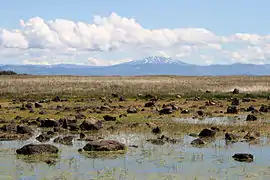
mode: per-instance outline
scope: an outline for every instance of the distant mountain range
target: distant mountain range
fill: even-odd
[[[68,64],[50,65],[0,65],[0,70],[11,70],[21,74],[25,73],[35,75],[67,75],[90,76],[128,76],[151,75],[171,75],[194,76],[214,76],[243,75],[270,75],[270,64],[263,65],[247,64],[242,64],[238,63],[229,65],[215,65],[203,66],[185,63],[178,60],[174,60],[170,58],[156,56],[152,56],[146,58],[142,60],[136,60],[120,64],[109,66],[89,66]]]

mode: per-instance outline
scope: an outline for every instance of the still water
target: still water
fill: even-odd
[[[121,154],[113,156],[99,156],[95,157],[84,154],[80,154],[77,150],[85,145],[86,142],[75,140],[73,146],[68,146],[55,144],[60,150],[59,156],[55,158],[55,164],[48,164],[35,158],[17,156],[15,150],[30,142],[38,143],[33,138],[26,141],[0,141],[0,179],[6,180],[10,179],[31,180],[47,179],[58,180],[66,179],[69,180],[109,179],[145,179],[149,180],[164,179],[202,180],[207,179],[257,179],[270,179],[270,145],[267,138],[261,138],[257,144],[250,144],[241,142],[233,144],[227,145],[224,140],[219,139],[201,148],[191,146],[190,143],[194,138],[189,136],[179,137],[182,140],[176,144],[153,145],[146,141],[146,139],[155,137],[150,134],[121,134],[112,134],[105,139],[114,139],[129,145],[138,145],[138,148],[129,148],[126,154]],[[238,162],[233,160],[232,155],[238,152],[245,152],[253,154],[255,158],[254,162],[250,163]]]

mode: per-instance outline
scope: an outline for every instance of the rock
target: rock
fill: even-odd
[[[247,110],[248,112],[253,111],[255,111],[256,110],[254,106],[252,106],[252,105],[248,107]]]
[[[40,103],[36,102],[35,104],[35,108],[41,108],[42,106]]]
[[[231,104],[233,106],[238,106],[240,103],[240,101],[236,98],[234,98]]]
[[[25,106],[26,108],[30,110],[30,109],[34,108],[33,107],[32,103],[27,103]]]
[[[120,113],[119,118],[126,117],[128,116],[125,114],[121,114]]]
[[[173,112],[173,110],[171,106],[166,107],[162,108],[159,112],[160,115],[165,114],[172,114]]]
[[[130,107],[127,109],[127,113],[137,113],[138,112],[136,108],[134,107]]]
[[[255,140],[259,138],[260,138],[260,133],[258,132],[248,132],[243,138],[249,141]]]
[[[155,102],[151,101],[146,103],[145,103],[144,107],[154,107],[155,106]]]
[[[12,133],[16,133],[17,131],[17,126],[14,124],[7,124],[9,125],[4,125],[1,127],[1,131]]]
[[[208,138],[212,137],[210,138],[215,137],[216,133],[216,131],[211,129],[204,129],[199,133],[199,137],[201,138],[205,137]]]
[[[189,112],[189,110],[187,109],[185,109],[181,111],[181,114],[188,114]]]
[[[254,115],[252,114],[248,114],[250,115],[247,115],[246,121],[256,121],[257,119],[258,118]]]
[[[33,132],[32,128],[31,128],[27,126],[22,126],[18,125],[17,128],[17,133],[20,134],[27,134],[31,135]]]
[[[237,107],[235,106],[229,106],[227,109],[227,113],[230,114],[237,114],[238,112]]]
[[[102,140],[100,141],[92,141],[85,145],[83,148],[84,151],[115,151],[124,150],[126,149],[126,145],[124,145],[124,144],[117,141],[111,140]]]
[[[200,138],[196,138],[198,139],[194,139],[191,143],[191,145],[197,146],[204,145],[207,143]]]
[[[73,145],[72,140],[73,140],[73,136],[67,136],[63,137],[58,137],[54,139],[54,143],[59,143],[65,145]]]
[[[84,120],[80,126],[80,129],[83,130],[98,130],[102,128],[103,127],[102,123],[103,122],[98,120],[92,119],[86,119],[88,120]]]
[[[225,133],[225,139],[226,141],[235,142],[239,141],[239,136],[236,135],[231,133]]]
[[[270,112],[270,107],[266,106],[267,105],[262,105],[259,110],[261,112]]]
[[[108,115],[104,115],[106,116],[103,116],[103,119],[106,121],[116,121],[116,117]]]
[[[252,100],[249,98],[244,98],[243,97],[242,102],[250,102]]]
[[[205,113],[201,110],[197,111],[197,113],[199,116],[203,116],[204,114]]]
[[[60,124],[56,121],[52,119],[48,119],[46,120],[41,120],[40,123],[40,127],[48,128],[51,127],[58,127],[59,125]]]
[[[122,95],[119,99],[119,101],[126,101],[126,100]]]
[[[80,133],[79,135],[80,139],[83,139],[87,136],[83,133]]]
[[[29,144],[27,145],[26,145],[21,148],[16,150],[16,153],[19,154],[25,155],[42,154],[44,153],[49,154],[57,154],[59,152],[58,148],[52,145],[48,144]]]
[[[46,112],[42,110],[42,111],[39,112],[40,115],[42,115],[46,114]]]
[[[61,100],[59,96],[57,96],[53,98],[52,101],[55,102],[60,102]]]
[[[240,92],[240,90],[236,88],[235,88],[232,93],[235,94],[239,94]]]
[[[161,132],[161,130],[158,126],[152,129],[152,133],[156,134],[160,134]]]
[[[68,127],[70,131],[77,131],[81,128],[75,123],[71,123],[67,125],[69,126]]]
[[[45,134],[43,134],[39,135],[37,138],[36,136],[36,140],[38,140],[40,142],[45,142],[49,141],[51,137],[49,135]]]
[[[179,95],[176,95],[176,98],[180,99],[181,97],[182,99],[181,95],[177,94]]]
[[[112,93],[112,97],[114,98],[118,98],[118,95],[114,93]]]
[[[234,160],[242,162],[252,162],[253,160],[253,155],[252,154],[242,153],[237,153],[232,156]]]

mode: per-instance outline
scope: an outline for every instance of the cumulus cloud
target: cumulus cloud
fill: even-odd
[[[14,63],[31,64],[53,64],[64,63],[85,64],[97,66],[110,65],[154,55],[166,56],[184,61],[188,63],[204,64],[231,63],[239,62],[246,63],[254,63],[258,64],[265,63],[270,63],[269,59],[270,55],[270,35],[263,35],[243,33],[237,33],[227,36],[221,36],[214,33],[207,29],[201,28],[156,29],[146,29],[134,19],[120,16],[113,12],[109,17],[94,16],[92,25],[82,22],[75,22],[63,19],[58,19],[46,21],[39,17],[35,17],[28,20],[19,20],[20,28],[9,30],[4,28],[0,28],[0,63],[5,63],[10,64]]]

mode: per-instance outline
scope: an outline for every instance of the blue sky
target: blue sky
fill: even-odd
[[[34,37],[29,35],[29,31],[42,31],[35,25],[29,25],[27,28],[20,26],[20,18],[26,22],[35,17],[40,17],[46,23],[51,20],[61,19],[88,24],[95,24],[93,17],[98,16],[108,18],[114,13],[121,18],[132,18],[143,28],[147,30],[154,30],[167,29],[171,30],[180,28],[189,30],[198,28],[207,30],[214,34],[220,38],[224,37],[230,39],[226,41],[215,40],[203,39],[204,43],[215,45],[220,45],[222,49],[222,56],[218,59],[217,57],[221,51],[216,49],[205,50],[205,47],[199,46],[201,42],[190,45],[190,39],[186,42],[178,40],[185,38],[174,32],[177,36],[177,40],[170,36],[170,41],[176,42],[179,47],[173,51],[168,47],[163,47],[160,43],[164,40],[157,42],[154,46],[152,41],[147,41],[146,45],[151,47],[152,51],[146,52],[141,50],[141,47],[135,50],[136,56],[133,51],[135,45],[125,39],[125,42],[128,46],[133,45],[129,48],[124,48],[120,47],[119,42],[108,40],[107,44],[96,42],[91,44],[91,52],[84,49],[78,48],[77,44],[68,47],[75,48],[76,53],[68,54],[67,61],[76,63],[74,58],[72,61],[71,56],[78,59],[78,63],[85,63],[94,59],[95,62],[102,61],[116,61],[122,59],[123,61],[159,53],[177,58],[184,56],[183,60],[198,64],[211,63],[230,63],[234,62],[265,63],[269,63],[268,58],[269,53],[268,50],[268,38],[266,38],[270,31],[270,24],[268,24],[270,1],[265,0],[257,1],[245,0],[208,1],[198,0],[171,0],[165,1],[149,0],[145,1],[141,0],[132,1],[122,0],[101,0],[95,1],[87,0],[48,0],[44,1],[30,0],[20,1],[22,0],[4,0],[1,2],[0,15],[0,27],[10,32],[19,29],[23,37],[13,36],[4,37],[3,32],[2,33],[2,46],[0,33],[0,55],[5,54],[0,59],[0,63],[13,63],[34,62],[32,58],[43,57],[40,61],[47,62],[48,57],[50,58],[54,57],[54,63],[61,62],[66,62],[65,57],[62,55],[64,50],[57,49],[54,53],[49,55],[47,47],[38,48],[32,46],[39,43],[39,47],[44,45],[45,37]],[[247,39],[246,34],[251,35],[255,34],[259,36],[260,42],[252,43],[252,47],[256,49],[250,49],[250,41],[254,42],[253,36]],[[17,57],[7,55],[10,49],[15,46],[18,50]],[[181,49],[188,49],[188,45],[194,53],[184,57],[185,52]],[[236,42],[234,35],[238,33],[245,33],[245,37],[241,36]],[[25,45],[24,50],[17,48],[18,44]],[[129,29],[136,38],[139,38],[138,34],[133,34],[133,29]],[[63,35],[62,31],[58,31],[57,37]],[[105,48],[105,47],[116,43],[115,47]],[[245,57],[245,53],[252,53],[249,57]],[[92,48],[94,46],[102,47],[97,50]],[[255,60],[256,56],[261,56],[260,60]],[[17,37],[21,41],[15,43]],[[26,45],[20,38],[22,38],[26,41]],[[30,54],[39,54],[34,57]],[[182,54],[184,55],[174,56],[176,54]],[[114,25],[118,27],[114,29],[119,29],[118,25]],[[241,43],[241,48],[237,45]],[[123,55],[117,55],[121,52]],[[202,54],[204,58],[200,59]],[[255,50],[257,54],[253,54]],[[246,61],[243,59],[250,59]]]

